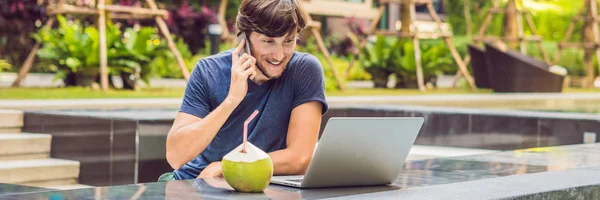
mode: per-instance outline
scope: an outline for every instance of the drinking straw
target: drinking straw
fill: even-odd
[[[244,124],[243,135],[243,147],[242,152],[245,153],[246,153],[246,149],[247,135],[248,130],[247,129],[248,125],[259,112],[258,110],[255,110],[245,122]]]

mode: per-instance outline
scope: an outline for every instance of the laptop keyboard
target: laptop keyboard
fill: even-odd
[[[300,183],[304,180],[300,178],[301,179],[286,179],[286,181],[299,182],[300,182]]]

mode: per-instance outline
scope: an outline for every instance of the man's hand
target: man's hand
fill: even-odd
[[[231,81],[228,96],[229,99],[237,103],[241,102],[244,98],[247,92],[247,85],[248,77],[252,79],[257,75],[256,70],[256,59],[252,56],[246,53],[244,53],[241,57],[237,54],[244,48],[244,44],[248,42],[242,40],[236,49],[232,53]]]
[[[222,174],[221,162],[214,162],[210,164],[199,174],[200,175],[196,178],[209,178],[220,177],[224,176]]]

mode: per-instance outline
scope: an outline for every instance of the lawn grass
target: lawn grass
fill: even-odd
[[[471,91],[470,89],[454,88],[447,88],[429,89],[424,92],[422,92],[417,89],[387,89],[377,88],[379,89],[372,88],[367,89],[346,89],[342,91],[328,91],[327,94],[329,96],[383,96],[406,95],[428,95],[451,94],[485,94],[492,93],[492,91],[488,89],[479,89],[475,91]]]
[[[99,91],[88,88],[74,87],[66,88],[0,88],[0,99],[88,99],[111,98],[182,98],[184,93],[185,88],[145,88],[138,91],[120,90],[110,90],[106,92]],[[490,94],[493,92],[488,89],[479,89],[474,92],[468,89],[460,88],[442,88],[438,89],[430,89],[425,92],[421,92],[416,89],[347,89],[343,91],[327,91],[327,96],[382,96],[405,95],[434,95],[457,94]],[[564,90],[564,93],[589,93],[596,92],[600,93],[600,89],[592,89],[570,88]]]
[[[105,92],[94,90],[90,88],[76,87],[69,87],[65,88],[0,88],[0,99],[80,99],[117,98],[181,98],[184,93],[184,88],[145,88],[138,91],[124,90],[109,90]]]

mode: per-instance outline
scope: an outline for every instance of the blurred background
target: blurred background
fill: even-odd
[[[99,50],[98,15],[82,12],[53,12],[60,5],[75,10],[96,8],[97,0],[70,0],[60,1],[38,0],[7,0],[0,2],[0,84],[4,91],[0,98],[26,98],[39,96],[38,90],[8,89],[13,83],[35,44],[40,43],[39,50],[34,55],[29,73],[21,83],[20,87],[43,88],[69,87],[68,90],[78,91],[82,88],[98,89],[100,57]],[[330,63],[309,28],[303,33],[297,50],[311,53],[321,59],[326,76],[327,90],[335,94],[345,86],[358,92],[370,92],[364,88],[384,88],[413,89],[418,87],[413,44],[410,39],[381,34],[368,30],[375,20],[374,29],[404,32],[402,21],[411,19],[402,14],[403,4],[380,4],[384,7],[382,15],[378,18],[380,2],[371,0],[350,0],[344,1],[312,0],[301,2],[305,10],[318,25],[318,31],[322,36],[325,48],[331,56]],[[424,33],[450,33],[452,42],[461,58],[470,57],[468,45],[483,45],[476,42],[481,28],[485,25],[484,36],[497,36],[501,39],[515,34],[540,36],[541,48],[534,41],[510,46],[516,51],[525,45],[524,53],[534,59],[544,61],[542,50],[550,56],[547,66],[556,65],[566,69],[564,88],[592,88],[598,70],[596,56],[589,57],[593,66],[586,68],[584,61],[585,48],[559,48],[559,42],[566,38],[570,24],[576,24],[567,41],[583,42],[585,19],[574,21],[574,17],[585,12],[584,1],[550,0],[516,0],[514,8],[530,14],[536,33],[530,27],[524,13],[519,19],[522,34],[510,29],[517,24],[516,17],[495,11],[509,8],[509,1],[499,1],[495,10],[493,0],[431,0],[433,9],[442,21],[440,30],[425,5],[415,5],[415,18],[410,27],[413,32]],[[163,94],[169,97],[180,96],[185,83],[176,59],[152,15],[129,15],[116,11],[107,13],[107,62],[109,78],[109,86],[113,91],[138,89],[149,93],[123,93],[119,95],[150,96]],[[156,0],[157,7],[166,11],[165,21],[177,50],[181,53],[186,68],[191,71],[199,59],[230,48],[234,41],[229,33],[235,33],[235,17],[241,0],[229,0],[225,2],[213,0],[190,1],[186,0]],[[470,92],[468,82],[458,74],[459,67],[448,46],[438,35],[421,36],[419,47],[425,85],[430,89],[437,88],[447,92]],[[146,1],[126,0],[106,0],[105,5],[126,6],[137,8],[150,8]],[[469,74],[477,76],[476,63],[468,62]],[[51,28],[42,28],[51,17],[57,19]],[[212,24],[219,28],[212,38],[209,28]],[[488,87],[479,85],[479,92],[489,92]],[[59,91],[54,91],[61,98],[69,98]],[[393,91],[374,90],[374,94]],[[174,87],[180,90],[159,92]],[[488,14],[492,15],[489,22],[485,22]],[[485,65],[485,56],[480,56]],[[393,47],[389,53],[383,51]]]

